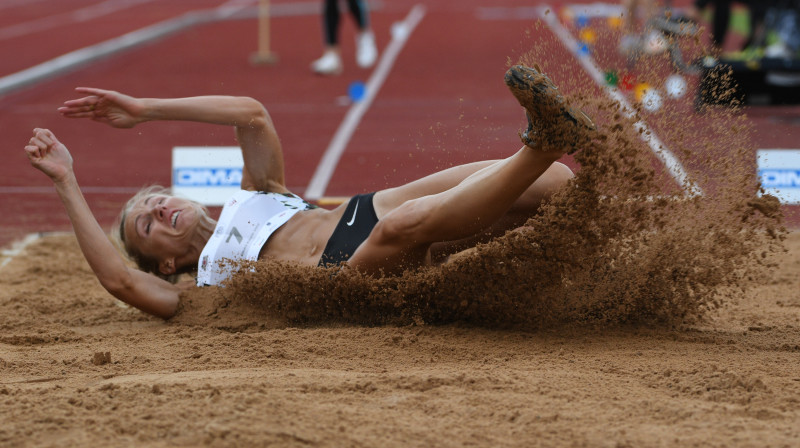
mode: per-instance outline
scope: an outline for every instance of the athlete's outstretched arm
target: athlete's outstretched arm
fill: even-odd
[[[220,96],[205,96],[169,99],[147,98],[136,98],[118,92],[100,89],[79,87],[76,91],[89,95],[83,98],[66,101],[58,110],[63,116],[70,118],[87,118],[118,128],[131,128],[143,122],[172,120],[187,121],[233,126],[242,149],[245,167],[242,185],[243,189],[282,192],[286,192],[282,148],[270,116],[262,104],[254,99],[246,97]]]
[[[51,131],[37,128],[25,149],[27,155],[32,165],[50,177],[67,211],[81,249],[86,259],[103,287],[115,297],[147,313],[164,318],[171,317],[176,312],[181,288],[155,276],[128,267],[93,216],[81,192],[72,169],[72,158],[68,150],[55,136]]]

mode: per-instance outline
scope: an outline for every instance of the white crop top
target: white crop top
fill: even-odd
[[[298,196],[291,194],[270,193],[247,191],[242,190],[233,195],[225,204],[213,234],[203,249],[198,264],[197,286],[219,285],[237,270],[236,262],[244,260],[256,261],[262,248],[270,236],[296,213],[313,207]]]

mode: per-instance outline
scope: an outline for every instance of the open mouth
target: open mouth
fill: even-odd
[[[176,228],[176,225],[178,217],[181,212],[181,210],[176,210],[178,211],[173,212],[171,216],[171,223],[173,228]]]

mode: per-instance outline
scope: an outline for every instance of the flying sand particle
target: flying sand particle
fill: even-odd
[[[216,305],[215,315],[244,304],[268,318],[317,323],[345,322],[371,325],[464,322],[484,326],[532,329],[565,324],[675,323],[698,319],[744,291],[771,268],[762,253],[780,251],[785,233],[778,203],[768,195],[760,196],[748,121],[738,108],[706,108],[700,116],[691,111],[688,97],[664,102],[653,126],[662,138],[681,158],[695,183],[703,187],[704,195],[690,195],[670,177],[639,137],[633,123],[641,117],[627,117],[618,105],[598,91],[583,73],[565,72],[563,66],[543,67],[573,102],[588,111],[598,125],[598,133],[574,156],[580,167],[574,179],[522,227],[450,259],[442,265],[417,269],[396,277],[372,278],[355,272],[295,266],[266,260],[249,265],[225,287],[204,291]],[[562,51],[557,42],[540,42],[519,62],[532,66],[548,52]],[[650,60],[635,78],[649,83],[664,60]],[[728,78],[721,74],[711,94],[730,97],[733,91]],[[200,312],[184,299],[183,318]]]

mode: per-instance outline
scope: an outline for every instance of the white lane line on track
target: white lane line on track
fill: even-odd
[[[23,5],[29,6],[31,4],[47,0],[8,0],[0,3],[0,10],[5,9],[16,7]]]
[[[94,45],[70,52],[40,64],[13,74],[0,78],[0,96],[19,88],[51,77],[59,73],[66,71],[95,60],[167,35],[196,24],[206,21],[214,20],[220,15],[228,16],[236,12],[222,9],[225,5],[209,12],[188,12],[176,18],[167,20]],[[245,8],[244,4],[239,8]]]
[[[556,36],[572,55],[576,55],[577,60],[591,78],[614,100],[620,104],[625,114],[630,117],[635,116],[635,111],[626,98],[619,90],[606,85],[604,75],[590,55],[578,55],[579,44],[569,32],[560,23],[553,13],[554,9],[547,5],[539,7],[539,16],[551,29]],[[654,131],[650,129],[644,121],[640,119],[633,124],[640,137],[650,148],[656,156],[660,159],[677,183],[690,195],[703,195],[702,189],[691,180],[689,174],[677,158],[658,137]]]
[[[91,46],[82,48],[13,74],[0,78],[0,97],[15,90],[47,79],[61,73],[94,61],[157,39],[193,26],[214,21],[252,17],[257,11],[251,6],[258,0],[232,0],[211,10],[191,11],[175,18],[166,20]],[[300,15],[312,13],[310,2],[282,4],[271,6],[271,17]],[[314,14],[318,14],[318,4],[314,1]]]
[[[0,252],[0,257],[2,257],[2,261],[0,261],[0,270],[5,266],[12,261],[12,259],[18,255],[29,245],[37,240],[41,237],[41,233],[33,233],[29,234],[22,240],[12,244],[11,248],[2,250]]]
[[[540,16],[540,6],[520,6],[516,7],[494,6],[487,7],[478,7],[476,11],[476,17],[480,20],[494,21],[495,20],[525,20],[538,19]],[[614,16],[621,17],[625,12],[625,8],[620,3],[593,3],[589,4],[571,4],[567,6],[573,11],[580,11],[580,14],[590,18],[606,18]]]
[[[27,247],[44,237],[52,236],[71,235],[71,232],[63,232],[56,231],[52,232],[40,232],[28,234],[21,240],[12,243],[11,248],[0,250],[0,269],[1,269],[10,263],[13,259],[24,251]]]
[[[397,57],[413,31],[425,15],[426,8],[420,4],[416,4],[400,24],[406,32],[394,33],[391,41],[384,52],[375,70],[366,85],[366,94],[362,100],[352,105],[331,141],[313,175],[304,196],[308,200],[317,200],[322,198],[330,180],[347,145],[365,113],[369,108],[392,68]]]
[[[0,261],[0,270],[14,259],[13,258],[20,254],[26,247],[40,238],[42,234],[36,233],[33,234],[29,234],[22,240],[13,244],[11,248],[0,251],[0,257],[2,257],[2,261]]]
[[[153,1],[155,0],[106,0],[106,1],[72,11],[59,14],[41,17],[27,22],[19,23],[6,27],[0,28],[0,40],[13,38],[44,31],[64,25],[66,23],[76,23],[90,20],[128,8]]]
[[[13,194],[51,194],[55,192],[55,188],[52,186],[0,186],[0,195]],[[98,186],[83,186],[79,189],[85,194],[134,194],[140,191],[142,187],[130,187],[116,186],[112,187]]]
[[[0,269],[1,269],[8,264],[28,246],[42,237],[42,233],[33,233],[28,235],[21,240],[13,243],[9,249],[0,250]]]

